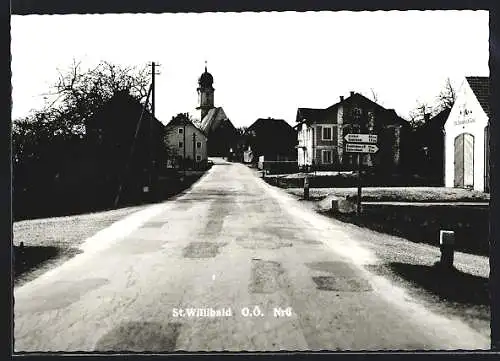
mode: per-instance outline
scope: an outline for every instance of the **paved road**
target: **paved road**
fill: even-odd
[[[174,200],[150,207],[132,215],[97,234],[84,244],[84,252],[58,268],[15,290],[15,351],[199,351],[346,350],[489,349],[489,339],[457,320],[434,314],[385,278],[369,273],[364,266],[378,262],[374,255],[354,241],[340,223],[333,223],[318,215],[282,191],[266,184],[247,166],[218,161],[214,167],[185,194]],[[180,312],[189,308],[203,308],[230,311],[230,315],[219,317],[179,317]],[[275,308],[282,311],[281,316],[273,314]]]

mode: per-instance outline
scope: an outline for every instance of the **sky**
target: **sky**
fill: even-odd
[[[177,113],[190,112],[197,118],[197,82],[207,61],[209,72],[214,76],[215,106],[221,106],[235,126],[248,126],[259,118],[281,118],[294,125],[298,107],[325,108],[338,102],[341,95],[348,96],[352,90],[371,98],[373,89],[381,106],[394,109],[404,119],[421,102],[433,103],[448,77],[457,88],[468,75],[488,76],[489,42],[488,11],[398,11],[342,12],[305,12],[225,13],[44,15],[12,16],[11,24],[12,78],[12,120],[26,116],[33,109],[43,109],[44,95],[57,80],[58,70],[68,69],[75,58],[89,68],[104,60],[120,65],[141,67],[153,61],[159,63],[160,74],[156,76],[156,117],[165,124]]]

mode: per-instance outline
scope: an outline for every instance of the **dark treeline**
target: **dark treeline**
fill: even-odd
[[[103,61],[95,68],[83,71],[77,62],[67,71],[62,73],[53,88],[46,109],[34,111],[29,116],[13,121],[13,212],[15,220],[75,213],[111,208],[119,201],[119,206],[141,201],[143,187],[157,180],[166,152],[163,145],[163,125],[151,116],[148,110],[143,111],[143,105],[147,97],[149,85],[147,69],[123,68]]]

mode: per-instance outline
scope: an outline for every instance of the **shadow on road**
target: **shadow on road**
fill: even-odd
[[[60,248],[52,246],[28,246],[22,247],[14,246],[14,273],[16,277],[21,275],[40,264],[50,259],[54,258],[58,256],[61,250]]]
[[[14,262],[14,276],[17,282],[20,277],[31,271],[49,262],[62,256],[73,256],[81,251],[72,248],[68,249],[54,246],[27,246],[21,247],[17,246],[13,246]]]
[[[391,270],[400,276],[433,293],[442,299],[452,302],[470,305],[476,305],[485,306],[490,304],[488,280],[489,279],[464,273],[458,270],[446,271],[442,271],[437,265],[433,266],[429,266],[400,263],[390,263],[388,265]]]

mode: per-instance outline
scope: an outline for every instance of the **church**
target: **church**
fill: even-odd
[[[238,138],[238,133],[236,129],[225,113],[222,107],[214,107],[214,89],[213,85],[214,81],[213,77],[207,70],[207,66],[205,63],[205,70],[199,78],[197,91],[198,93],[198,107],[195,109],[199,110],[200,128],[207,136],[207,146],[208,156],[230,157],[235,150]]]

